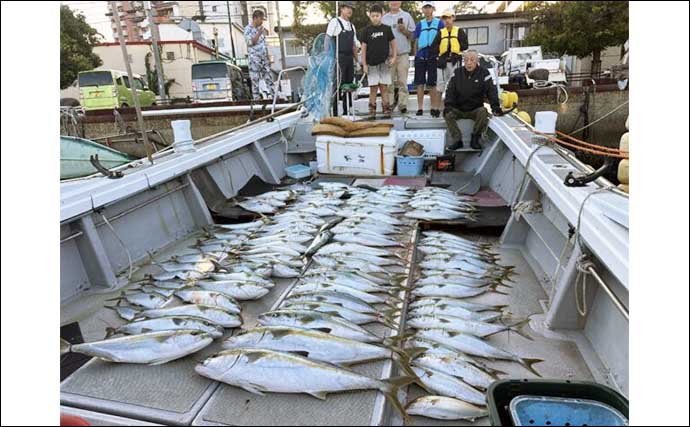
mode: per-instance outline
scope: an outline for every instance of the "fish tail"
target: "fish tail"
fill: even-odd
[[[60,356],[67,355],[65,354],[71,353],[71,350],[72,346],[69,342],[62,338],[60,338]]]
[[[537,364],[538,363],[543,362],[543,359],[533,358],[519,358],[518,363],[519,363],[529,371],[535,375],[541,378],[543,376],[537,372],[534,368],[533,365]]]
[[[406,350],[402,350],[395,348],[391,348],[394,355],[392,359],[399,367],[406,377],[410,377],[414,380],[413,382],[423,389],[430,393],[432,393],[422,381],[418,377],[412,369],[410,365],[412,360],[418,357],[427,351],[427,348],[423,347],[414,347]]]
[[[525,327],[529,325],[530,319],[531,318],[528,318],[510,326],[510,330],[531,341],[535,340],[525,331]]]
[[[502,295],[509,295],[509,293],[502,292],[497,290],[498,283],[494,283],[488,286],[491,292]]]
[[[382,392],[389,402],[400,414],[403,418],[404,422],[409,425],[411,421],[402,404],[398,398],[398,393],[400,388],[415,382],[415,377],[401,376],[403,377],[395,377],[384,380],[382,380],[382,384],[379,390]]]

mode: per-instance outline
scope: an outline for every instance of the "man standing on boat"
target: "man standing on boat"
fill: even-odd
[[[464,65],[458,68],[448,84],[445,101],[444,118],[451,137],[454,142],[449,146],[448,150],[456,150],[463,147],[462,134],[457,122],[460,119],[470,119],[475,121],[471,140],[471,148],[476,149],[481,149],[480,140],[482,134],[487,130],[489,119],[489,113],[484,106],[484,99],[489,99],[493,114],[498,116],[502,115],[497,89],[489,71],[478,63],[478,54],[476,50],[470,49],[464,53]]]
[[[397,57],[394,64],[391,68],[391,72],[392,84],[388,87],[389,99],[394,103],[392,110],[398,108],[401,114],[406,114],[409,95],[407,84],[409,69],[409,61],[411,49],[411,41],[413,37],[415,28],[415,23],[413,18],[408,12],[401,10],[402,1],[389,1],[390,11],[384,15],[382,20],[384,24],[391,27],[395,38],[397,49]],[[396,87],[398,91],[397,103],[395,103],[395,91]]]
[[[268,31],[263,25],[265,17],[263,10],[258,9],[253,12],[252,21],[244,30],[244,36],[248,47],[249,59],[248,68],[252,86],[253,100],[260,100],[263,98],[272,99],[274,95],[274,83],[272,78],[268,50],[266,43],[266,38]]]
[[[468,38],[464,30],[453,25],[454,17],[454,12],[450,10],[445,10],[442,15],[442,19],[444,26],[439,32],[433,43],[433,49],[438,52],[437,65],[437,82],[435,90],[442,96],[450,80],[453,76],[457,68],[461,66],[462,62],[462,51],[468,49]]]
[[[440,30],[445,26],[440,19],[433,16],[435,10],[434,1],[424,1],[422,5],[422,10],[424,14],[424,18],[416,25],[414,36],[415,40],[415,76],[414,80],[417,90],[418,109],[416,115],[423,116],[423,109],[425,88],[429,90],[431,101],[431,117],[440,117],[441,96],[435,89],[437,81],[437,60],[438,52],[433,50],[432,44]]]
[[[332,19],[329,23],[326,31],[326,35],[332,37],[334,42],[337,40],[336,52],[338,56],[338,62],[339,70],[336,70],[336,84],[342,85],[354,83],[354,66],[359,42],[357,39],[355,26],[352,24],[351,19],[354,9],[354,2],[350,1],[343,1],[339,3],[339,16]],[[343,100],[343,114],[347,115],[347,107],[352,101],[352,96],[351,92],[347,92],[348,101],[344,99],[343,94],[339,98]],[[334,117],[338,115],[337,101],[334,100],[333,113]],[[337,86],[335,90],[341,90]]]

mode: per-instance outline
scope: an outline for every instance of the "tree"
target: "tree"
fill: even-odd
[[[159,91],[160,92],[158,84],[158,76],[156,67],[151,65],[151,58],[154,53],[150,52],[145,55],[145,66],[147,83],[149,87],[156,95],[160,95]],[[169,91],[173,84],[177,84],[175,78],[169,79],[165,79],[165,75],[164,77],[165,80],[164,85],[165,96],[169,96]]]
[[[338,15],[335,6],[335,2],[331,1],[318,1],[314,2],[306,1],[293,1],[293,13],[294,17],[293,32],[302,45],[309,47],[318,34],[325,33],[328,24],[312,25],[307,25],[301,24],[310,6],[315,5],[327,21]],[[358,31],[363,30],[370,22],[368,15],[368,7],[375,3],[363,2],[356,2],[356,6],[353,13],[352,21]],[[421,3],[417,1],[402,1],[401,9],[410,13],[417,23],[422,17],[421,10]],[[384,2],[379,2],[382,6],[386,10]]]
[[[99,66],[102,64],[100,57],[93,52],[93,48],[100,40],[97,31],[86,23],[85,18],[82,14],[74,15],[73,11],[66,6],[62,5],[60,9],[60,85],[61,89],[69,87],[76,79],[80,71],[90,70]]]
[[[454,8],[454,12],[461,15],[464,14],[475,14],[479,12],[476,6],[474,6],[472,1],[460,1],[455,4]]]
[[[550,2],[541,1],[529,3],[526,7],[526,11],[533,22],[525,41],[529,45],[541,45],[544,51],[564,55],[573,55],[581,58],[593,55],[591,72],[593,76],[600,72],[601,64],[601,52],[608,47],[622,44],[629,38],[628,31],[629,6],[627,1],[576,1]]]

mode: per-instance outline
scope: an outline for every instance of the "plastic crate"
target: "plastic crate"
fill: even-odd
[[[626,423],[629,412],[628,400],[617,392],[605,386],[590,382],[581,382],[546,380],[502,380],[492,383],[487,392],[487,396],[490,420],[492,426],[543,425],[578,425],[582,425],[581,419],[588,412],[573,411],[568,421],[568,415],[561,412],[550,414],[542,412],[540,417],[532,418],[533,424],[529,423],[530,419],[524,424],[516,423],[511,412],[511,403],[517,399],[532,398],[558,398],[573,401],[578,400],[582,403],[590,403],[594,402],[607,406],[621,414]],[[598,424],[590,419],[587,425],[611,425],[609,424]]]
[[[294,179],[300,179],[308,177],[312,175],[312,171],[310,167],[300,164],[290,166],[285,169],[287,176]]]
[[[424,156],[396,156],[397,164],[397,176],[419,176],[423,174],[424,160],[425,160]]]

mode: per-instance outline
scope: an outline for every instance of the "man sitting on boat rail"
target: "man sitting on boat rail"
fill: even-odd
[[[471,140],[471,148],[476,149],[481,149],[479,142],[481,136],[487,129],[490,115],[484,106],[485,97],[489,99],[493,114],[498,116],[502,114],[497,90],[489,71],[478,63],[478,54],[476,50],[470,49],[463,54],[464,63],[462,67],[458,67],[448,84],[445,100],[445,107],[443,115],[453,143],[446,148],[452,151],[463,147],[462,135],[457,120],[462,119],[470,119],[475,121]]]

